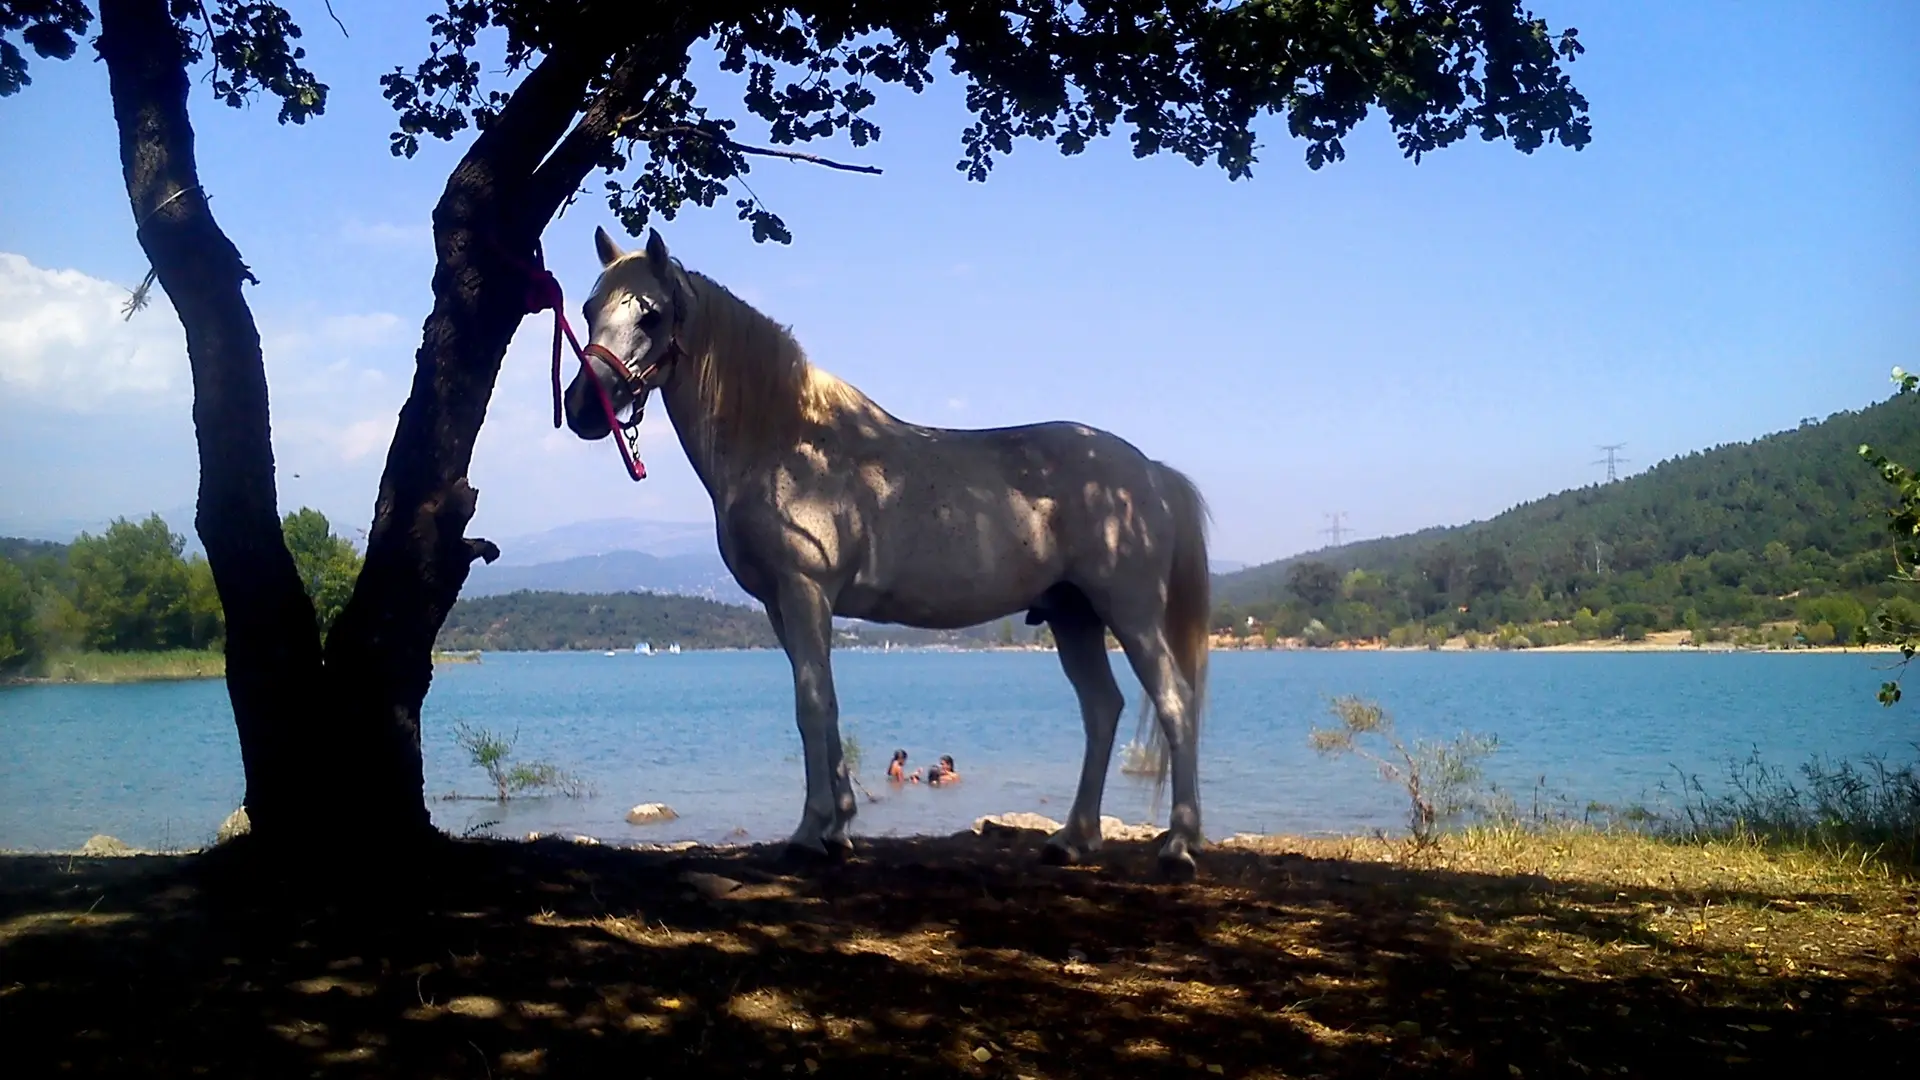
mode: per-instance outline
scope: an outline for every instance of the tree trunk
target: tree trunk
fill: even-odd
[[[317,831],[327,777],[319,771],[317,694],[322,654],[312,608],[282,537],[277,508],[266,384],[260,339],[241,287],[253,277],[211,214],[198,174],[187,104],[189,82],[178,32],[164,0],[102,0],[99,52],[108,70],[124,176],[140,242],[185,328],[194,389],[193,413],[201,465],[196,520],[228,622],[227,680],[246,776],[246,806],[254,830],[264,837]]]
[[[372,787],[393,802],[382,813],[390,819],[425,813],[419,712],[432,680],[432,645],[476,558],[496,559],[495,544],[463,536],[479,497],[465,475],[508,344],[526,313],[535,248],[546,225],[611,147],[617,119],[644,89],[683,67],[693,30],[661,26],[651,49],[635,50],[613,72],[572,130],[593,73],[604,70],[610,53],[603,44],[552,52],[535,67],[454,169],[433,214],[437,263],[433,281],[435,304],[424,325],[413,382],[389,451],[364,564],[352,598],[328,633],[325,657],[347,719],[379,746],[380,773]]]
[[[430,832],[418,722],[432,675],[432,646],[475,558],[497,558],[493,544],[463,537],[478,497],[465,476],[505,350],[524,315],[535,245],[546,224],[611,148],[615,126],[640,92],[683,68],[694,31],[664,19],[646,48],[634,49],[587,101],[589,79],[605,69],[612,49],[604,42],[555,50],[534,68],[456,167],[434,212],[436,297],[381,481],[365,562],[351,600],[329,630],[323,655],[312,609],[282,536],[277,510],[266,385],[259,336],[241,289],[253,277],[211,215],[199,185],[187,106],[186,57],[166,0],[102,0],[100,53],[108,65],[126,180],[139,238],[187,331],[202,472],[197,522],[229,622],[228,680],[247,778],[247,807],[257,836],[300,843],[401,841]]]

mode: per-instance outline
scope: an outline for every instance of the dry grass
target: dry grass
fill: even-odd
[[[189,679],[220,678],[225,676],[225,655],[217,650],[176,649],[150,652],[71,652],[55,654],[40,663],[40,673],[47,681],[74,683],[116,683]]]
[[[798,873],[766,849],[642,852],[560,843],[449,842],[370,895],[325,897],[306,882],[279,887],[243,843],[199,857],[105,860],[0,858],[0,1027],[33,1034],[37,1057],[66,1075],[1075,1077],[1624,1076],[1821,1072],[1843,1057],[1868,1076],[1920,1066],[1920,912],[1912,883],[1882,869],[1736,844],[1681,846],[1625,835],[1485,830],[1446,840],[1409,862],[1394,842],[1235,838],[1205,853],[1197,887],[1149,885],[1151,846],[1118,843],[1089,868],[1038,867],[1038,836],[870,841],[852,862]]]

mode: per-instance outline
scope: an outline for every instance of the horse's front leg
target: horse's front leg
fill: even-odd
[[[797,725],[801,736],[807,795],[800,824],[788,842],[792,848],[813,854],[828,855],[830,846],[843,852],[851,845],[846,830],[857,809],[844,760],[838,724],[838,709],[830,665],[831,607],[817,583],[798,577],[780,583],[777,602],[770,612],[791,665],[794,682]]]

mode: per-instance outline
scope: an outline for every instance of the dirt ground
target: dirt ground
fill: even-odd
[[[1003,836],[865,841],[849,863],[795,870],[770,849],[639,851],[565,843],[451,842],[367,895],[345,901],[270,877],[245,840],[204,855],[130,858],[0,857],[0,1015],[11,1076],[815,1077],[1495,1077],[1825,1074],[1844,1061],[1853,1075],[1916,1075],[1920,1065],[1920,897],[1900,876],[1792,863],[1738,848],[1667,849],[1603,837],[1484,837],[1412,862],[1387,843],[1242,840],[1207,851],[1197,886],[1155,885],[1149,845],[1113,844],[1094,867],[1040,867],[1037,832]]]

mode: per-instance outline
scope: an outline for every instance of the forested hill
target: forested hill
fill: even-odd
[[[1371,606],[1399,608],[1397,622],[1422,619],[1472,600],[1533,591],[1546,609],[1528,613],[1535,619],[1565,617],[1567,605],[1604,584],[1619,586],[1579,606],[1631,600],[1665,606],[1667,623],[1677,624],[1703,585],[1677,576],[1684,567],[1710,573],[1717,585],[1757,594],[1875,589],[1887,569],[1884,509],[1891,503],[1887,487],[1857,455],[1866,442],[1902,461],[1920,460],[1920,410],[1912,399],[1895,399],[1757,440],[1691,453],[1616,483],[1584,487],[1527,503],[1486,521],[1332,548],[1218,577],[1214,595],[1223,606],[1250,611],[1302,600],[1294,583],[1322,592],[1301,578],[1300,565],[1371,572]],[[1699,617],[1751,621],[1757,612],[1729,610]]]
[[[461,599],[454,605],[436,643],[440,649],[522,651],[630,649],[642,640],[661,648],[677,642],[684,648],[738,648],[771,647],[776,644],[766,617],[761,611],[685,596],[644,593],[601,594],[597,595],[548,592],[517,592],[502,595]]]

